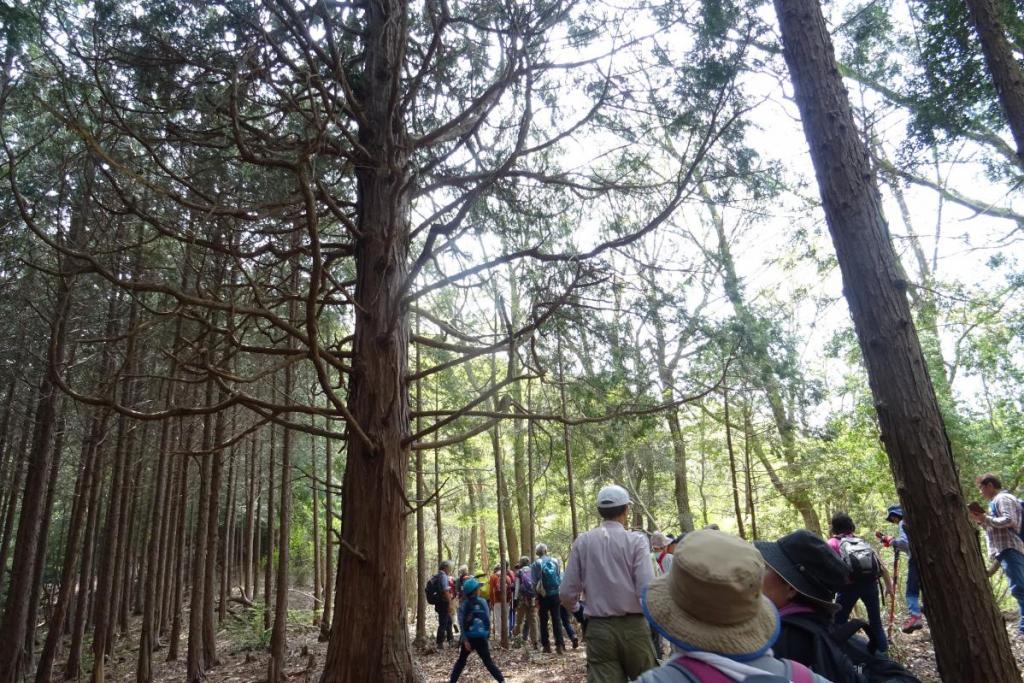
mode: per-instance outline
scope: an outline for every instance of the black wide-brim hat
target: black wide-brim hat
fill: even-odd
[[[834,600],[836,592],[846,584],[849,578],[849,569],[825,541],[809,531],[801,529],[781,537],[776,541],[756,541],[755,545],[765,561],[775,572],[801,595],[828,604]]]

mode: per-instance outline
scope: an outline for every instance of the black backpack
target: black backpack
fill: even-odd
[[[816,673],[836,683],[921,683],[919,679],[897,662],[871,653],[863,639],[853,634],[868,625],[861,620],[853,620],[842,626],[828,626],[811,614],[788,615],[783,618],[784,640],[786,627],[797,629],[801,638],[792,638],[810,644],[807,651],[798,653],[782,648],[776,648],[775,656],[783,656],[803,662]]]
[[[881,568],[878,558],[873,549],[864,539],[853,535],[842,537],[839,542],[840,557],[850,570],[852,581],[874,579],[881,575]]]
[[[435,605],[446,602],[442,585],[442,572],[438,572],[428,580],[424,590],[427,603],[431,605]]]

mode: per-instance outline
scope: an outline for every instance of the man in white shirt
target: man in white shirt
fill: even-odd
[[[631,502],[627,491],[620,486],[611,485],[600,489],[597,500],[598,512],[602,518],[601,525],[580,535],[574,542],[561,585],[560,600],[569,611],[575,611],[582,593],[586,595],[584,614],[586,619],[587,679],[589,683],[619,683],[636,678],[645,671],[657,666],[649,629],[640,604],[643,592],[653,576],[647,538],[642,534],[631,532],[625,528]]]

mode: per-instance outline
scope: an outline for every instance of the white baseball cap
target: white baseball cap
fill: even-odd
[[[597,508],[612,508],[621,506],[633,503],[632,502],[626,489],[618,485],[613,484],[603,487],[599,492],[597,498]]]

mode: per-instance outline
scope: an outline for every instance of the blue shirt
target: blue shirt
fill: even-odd
[[[458,619],[461,631],[467,638],[488,638],[490,633],[490,610],[487,602],[481,596],[473,596],[462,601],[458,610]]]

